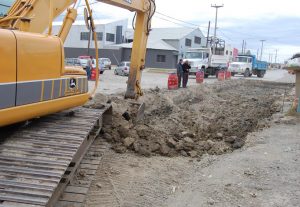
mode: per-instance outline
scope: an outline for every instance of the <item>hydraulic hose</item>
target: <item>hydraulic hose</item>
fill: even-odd
[[[99,59],[98,48],[98,44],[97,35],[95,30],[95,26],[92,14],[88,0],[85,0],[88,12],[90,17],[91,25],[91,29],[93,33],[94,41],[95,45],[95,49],[96,67],[96,78],[94,87],[92,91],[90,93],[89,91],[90,98],[94,98],[93,97],[95,94],[98,87],[99,81]]]

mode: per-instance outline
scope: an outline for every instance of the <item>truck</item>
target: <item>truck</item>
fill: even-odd
[[[257,57],[254,55],[238,55],[235,60],[234,62],[230,63],[228,69],[231,73],[232,77],[233,76],[236,74],[241,74],[245,76],[243,77],[249,77],[253,75],[257,75],[257,77],[262,78],[263,78],[265,74],[268,67],[268,63],[264,61],[257,60]]]
[[[191,67],[189,74],[191,75],[195,75],[197,71],[201,70],[204,71],[204,77],[206,78],[210,75],[218,75],[218,70],[222,70],[227,68],[229,62],[232,61],[233,57],[233,50],[230,45],[225,45],[225,41],[219,39],[218,44],[215,50],[215,54],[214,55],[212,47],[192,48],[188,49],[185,54],[185,59],[183,60],[186,60],[190,63]]]

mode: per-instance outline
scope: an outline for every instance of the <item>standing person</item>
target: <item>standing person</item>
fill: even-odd
[[[178,87],[181,87],[181,84],[183,76],[183,69],[182,65],[183,61],[184,60],[180,59],[177,65],[177,69],[178,83]]]
[[[186,88],[189,76],[189,71],[191,68],[191,67],[188,61],[186,60],[182,66],[183,70],[183,88]]]
[[[92,63],[92,56],[90,56],[87,60],[86,70],[87,74],[87,77],[89,81],[91,78]]]

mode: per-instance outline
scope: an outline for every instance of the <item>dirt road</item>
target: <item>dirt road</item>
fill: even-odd
[[[86,206],[138,207],[198,207],[215,206],[275,207],[297,207],[300,203],[300,171],[300,124],[299,120],[272,125],[269,129],[249,135],[247,145],[242,149],[229,154],[217,156],[206,155],[200,160],[178,157],[174,158],[158,157],[145,158],[131,154],[117,154],[111,151],[103,157],[103,162],[98,171],[98,176],[93,185]]]
[[[248,145],[241,150],[226,155],[210,158],[209,166],[201,167],[208,161],[204,160],[199,163],[194,164],[190,179],[181,186],[179,191],[174,194],[163,206],[178,207],[187,206],[191,207],[198,206],[229,206],[253,206],[257,207],[276,206],[300,206],[300,139],[300,126],[299,121],[292,121],[288,124],[276,124],[260,133],[251,134],[248,138]]]
[[[241,149],[220,155],[209,155],[205,153],[196,158],[177,156],[171,158],[153,155],[149,158],[129,152],[120,154],[110,150],[105,154],[89,193],[85,206],[148,207],[172,207],[225,206],[268,206],[300,206],[300,188],[300,120],[292,118],[285,117],[283,113],[277,113],[266,123],[267,128],[250,133],[245,137],[246,145]],[[292,79],[284,72],[280,75],[276,72],[273,78],[285,82]],[[212,94],[218,100],[227,99],[219,94]],[[269,90],[267,94],[271,97],[272,92]],[[170,101],[163,104],[169,105]],[[288,102],[284,106],[289,107]],[[236,119],[240,121],[248,119]],[[159,117],[163,122],[163,117]],[[237,127],[236,131],[241,131]]]

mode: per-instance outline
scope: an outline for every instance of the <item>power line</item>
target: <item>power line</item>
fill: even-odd
[[[200,27],[200,26],[189,22],[178,19],[164,14],[157,11],[156,10],[156,14],[158,14],[169,18],[183,23],[195,26],[196,27]]]
[[[1,6],[5,7],[10,8],[11,6],[3,4],[0,3],[0,7]]]
[[[166,21],[170,22],[174,24],[176,24],[183,27],[190,28],[195,28],[193,27],[192,27],[178,23],[164,18],[156,16],[153,17]]]

